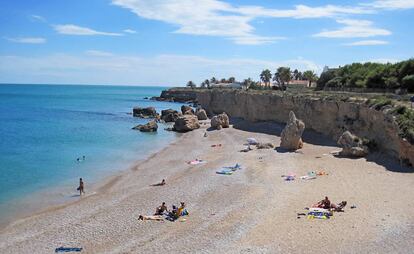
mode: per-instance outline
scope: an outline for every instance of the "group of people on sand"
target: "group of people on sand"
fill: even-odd
[[[325,198],[312,206],[314,208],[321,208],[326,209],[332,211],[341,212],[345,211],[343,210],[347,203],[347,201],[343,201],[338,204],[335,204],[331,202],[327,196]]]
[[[160,221],[165,219],[170,221],[174,221],[183,216],[189,215],[188,210],[187,212],[186,206],[184,202],[181,202],[179,207],[172,205],[172,209],[168,211],[168,209],[165,202],[164,202],[159,206],[157,207],[155,212],[154,215],[150,216],[140,215],[139,216],[138,220],[155,220]]]

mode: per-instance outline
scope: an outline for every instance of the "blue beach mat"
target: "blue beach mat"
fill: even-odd
[[[60,247],[55,249],[55,253],[66,252],[81,252],[83,248],[73,247]]]

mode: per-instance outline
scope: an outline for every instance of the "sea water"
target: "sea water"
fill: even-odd
[[[78,85],[12,85],[2,84],[0,88],[0,220],[21,208],[18,201],[34,193],[50,189],[59,190],[59,186],[70,186],[70,189],[59,194],[63,200],[74,195],[81,176],[86,184],[95,182],[117,171],[127,169],[134,162],[145,157],[170,143],[177,137],[176,133],[165,131],[165,126],[160,124],[157,133],[143,133],[130,129],[138,124],[147,123],[147,119],[136,118],[131,115],[133,106],[147,107],[152,105],[158,111],[169,108],[178,109],[180,104],[147,100],[145,97],[158,96],[164,87],[89,86]]]

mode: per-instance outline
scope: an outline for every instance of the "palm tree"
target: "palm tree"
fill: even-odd
[[[193,89],[194,87],[195,89],[196,85],[193,81],[188,81],[187,85],[186,86]]]
[[[243,81],[243,85],[247,90],[250,86],[254,85],[255,82],[250,78],[246,79]]]
[[[217,79],[214,77],[213,76],[210,80],[211,85],[212,84],[216,84],[217,83]]]
[[[303,72],[303,76],[305,80],[308,80],[308,87],[310,87],[313,81],[314,82],[318,80],[318,76],[313,72],[315,71],[310,70]]]
[[[206,87],[209,88],[210,88],[210,82],[207,78],[204,82]]]
[[[260,75],[260,79],[264,82],[266,86],[270,87],[270,81],[272,77],[271,71],[268,69],[266,69],[262,71]]]
[[[285,84],[289,82],[291,79],[292,78],[290,68],[288,67],[279,67],[275,73],[274,76],[273,80],[277,82],[282,89],[285,90]]]
[[[295,69],[292,74],[294,80],[302,80],[303,78],[303,74],[299,71],[296,69]]]

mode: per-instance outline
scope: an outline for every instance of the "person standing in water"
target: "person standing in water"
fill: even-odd
[[[81,177],[80,179],[79,185],[78,189],[80,193],[80,196],[83,194],[81,193],[85,194],[84,189],[84,183]]]

